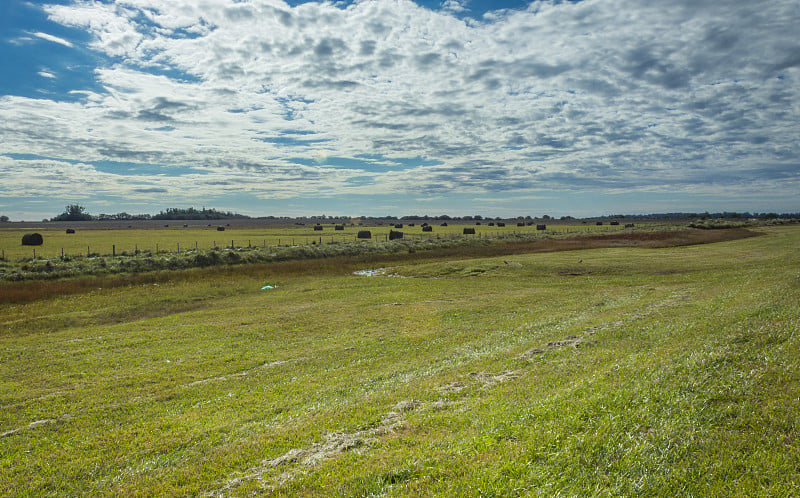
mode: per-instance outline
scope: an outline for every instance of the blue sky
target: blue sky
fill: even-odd
[[[80,203],[91,213],[154,213],[170,207],[206,206],[253,215],[405,215],[409,214],[575,216],[683,211],[800,212],[800,39],[796,35],[800,14],[796,0],[541,1],[375,0],[329,2],[266,0],[82,0],[40,1],[2,0],[0,14],[0,213],[18,221],[56,216],[67,204]]]

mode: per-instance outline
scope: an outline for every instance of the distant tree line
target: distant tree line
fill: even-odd
[[[148,220],[211,220],[234,219],[252,219],[248,216],[228,211],[219,211],[215,209],[175,208],[169,208],[153,215],[147,214],[131,214],[124,212],[113,214],[101,214],[96,216],[89,214],[83,206],[76,204],[68,204],[63,212],[48,221],[121,221]],[[752,212],[706,212],[701,213],[685,212],[657,213],[649,214],[616,214],[583,218],[601,220],[607,219],[651,220],[699,220],[796,219],[800,218],[800,213]],[[530,222],[534,220],[554,220],[569,221],[578,219],[571,216],[552,217],[546,214],[537,216],[497,217],[477,215],[457,216],[424,214],[426,215],[384,216],[365,216],[357,217],[363,222],[384,222],[391,223],[399,221],[427,220],[438,221],[476,221],[513,220]],[[349,216],[330,216],[323,214],[315,216],[287,217],[264,216],[257,219],[273,219],[292,221],[298,224],[313,223],[349,223],[353,219]],[[8,216],[0,216],[0,222],[9,222]]]
[[[201,211],[191,207],[187,209],[170,208],[151,217],[155,220],[208,220],[231,219],[247,219],[251,217],[235,213],[228,211],[224,212],[213,209],[206,209],[204,206]]]
[[[200,210],[191,207],[186,209],[178,208],[169,208],[165,211],[163,210],[154,215],[146,214],[133,215],[125,212],[121,212],[116,214],[102,214],[94,216],[86,212],[85,208],[77,204],[70,204],[65,207],[65,211],[59,215],[50,219],[50,221],[74,221],[145,220],[209,220],[232,219],[245,219],[250,217],[248,216],[227,211],[225,212],[214,209],[206,209],[205,207]]]

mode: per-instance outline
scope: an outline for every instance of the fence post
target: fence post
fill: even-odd
[[[91,247],[87,246],[87,257],[90,257],[90,248]]]
[[[112,244],[112,256],[115,256],[115,245]]]
[[[34,247],[33,249],[33,258],[35,261],[36,257],[36,252]]]
[[[234,249],[234,240],[232,240],[231,243],[231,249]]]

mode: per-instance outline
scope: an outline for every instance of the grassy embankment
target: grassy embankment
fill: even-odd
[[[350,227],[323,235],[309,227],[238,228],[230,231],[222,232],[200,228],[179,229],[83,229],[77,234],[65,234],[64,230],[48,228],[51,224],[44,224],[38,232],[43,234],[45,242],[41,247],[21,246],[20,241],[24,230],[14,229],[0,230],[0,245],[4,259],[0,261],[0,281],[15,281],[116,274],[136,274],[159,271],[325,258],[370,258],[418,252],[446,254],[503,254],[509,251],[501,247],[535,244],[545,247],[562,243],[565,239],[619,237],[623,241],[631,237],[638,240],[677,235],[685,239],[716,239],[721,232],[704,233],[679,224],[643,224],[631,229],[618,226],[585,226],[555,225],[542,232],[533,227],[471,227],[477,231],[472,235],[461,234],[465,224],[436,227],[434,233],[420,232],[421,227],[404,227],[404,239],[388,241],[390,226],[371,227],[372,240],[356,240],[356,234],[360,227]],[[229,245],[220,244],[220,234],[231,238]],[[105,253],[92,251],[91,247],[108,249]]]
[[[359,277],[343,262],[312,261],[175,273],[104,288],[102,278],[83,292],[0,306],[0,495],[244,495],[266,491],[289,495],[600,495],[791,496],[799,490],[800,359],[797,355],[800,325],[800,230],[796,227],[770,227],[765,236],[713,244],[667,248],[616,247],[467,259],[395,261],[382,277]],[[3,291],[26,284],[2,284]]]

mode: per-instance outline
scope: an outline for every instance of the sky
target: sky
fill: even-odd
[[[67,204],[81,204],[90,214],[153,213],[172,207],[216,208],[255,216],[368,215],[584,216],[709,211],[800,212],[800,5],[797,0],[585,0],[581,1],[375,0],[327,2],[266,0],[1,0],[0,5],[0,215],[27,221],[57,216]]]

